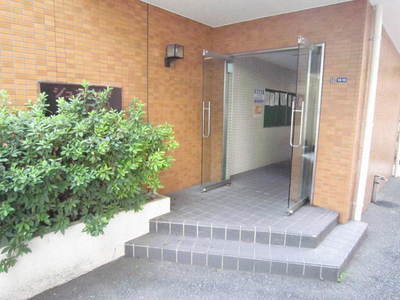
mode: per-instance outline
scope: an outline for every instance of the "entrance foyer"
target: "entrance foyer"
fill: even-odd
[[[177,192],[171,195],[171,212],[150,221],[150,233],[125,244],[125,255],[129,257],[143,258],[206,266],[217,268],[266,273],[283,274],[331,280],[337,280],[365,234],[367,224],[360,222],[351,222],[341,225],[337,225],[338,213],[322,208],[308,205],[302,206],[293,216],[287,216],[285,201],[287,194],[286,184],[289,179],[288,163],[280,163],[233,176],[231,182],[231,186],[224,186],[202,194],[198,186]]]

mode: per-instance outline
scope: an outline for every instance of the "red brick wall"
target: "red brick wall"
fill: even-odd
[[[378,86],[375,113],[374,121],[373,138],[370,161],[369,174],[366,197],[366,203],[370,201],[371,197],[373,178],[374,175],[382,175],[387,177],[391,177],[395,157],[397,144],[396,140],[400,114],[400,92],[399,88],[400,80],[400,54],[385,31],[382,36],[380,62],[378,80]]]
[[[33,99],[37,96],[39,80],[81,83],[84,79],[94,84],[103,84],[123,87],[124,106],[134,96],[146,100],[146,47],[147,31],[146,6],[138,1],[109,0],[99,1],[84,0],[80,1],[47,0],[21,1],[0,0],[0,88],[6,89],[10,93],[15,105],[21,106],[29,99]]]
[[[202,64],[201,49],[206,48],[222,52],[234,52],[295,46],[297,34],[305,35],[314,43],[326,42],[326,53],[317,176],[315,195],[315,204],[341,212],[341,221],[347,220],[350,215],[357,169],[358,147],[363,107],[365,77],[363,73],[367,64],[366,35],[368,12],[367,0],[357,0],[346,3],[251,21],[213,29],[195,22],[151,6],[150,7],[137,0],[70,1],[56,0],[14,1],[0,0],[0,87],[8,90],[16,105],[20,106],[28,100],[36,97],[38,80],[77,82],[87,80],[94,84],[105,84],[122,87],[124,107],[135,96],[148,103],[149,119],[155,123],[169,122],[175,126],[177,138],[181,145],[175,153],[176,162],[172,168],[163,174],[162,181],[166,187],[164,193],[200,183],[201,160],[200,115],[202,95]],[[164,50],[167,43],[179,43],[185,46],[185,59],[176,62],[171,69],[163,67]],[[329,78],[333,76],[348,76],[348,84],[329,84]]]
[[[38,81],[53,81],[79,83],[86,80],[93,84],[118,86],[123,88],[123,104],[125,108],[132,98],[136,97],[148,104],[149,120],[155,124],[168,122],[174,125],[177,139],[180,143],[180,147],[174,154],[176,160],[172,168],[162,176],[162,182],[167,188],[162,191],[167,192],[198,184],[201,170],[200,103],[202,96],[202,49],[207,48],[209,37],[209,27],[151,6],[147,9],[147,5],[137,0],[106,0],[98,1],[84,0],[74,1],[52,0],[18,1],[0,0],[0,88],[8,90],[15,106],[21,107],[29,99],[34,99],[38,92]],[[176,42],[185,46],[185,58],[177,62],[170,68],[164,68],[165,45]]]
[[[201,133],[200,126],[203,72],[202,67],[202,49],[207,48],[210,28],[190,20],[154,7],[150,6],[149,17],[149,109],[150,121],[157,124],[166,122],[174,125],[176,137],[181,146],[174,152],[175,161],[172,168],[167,170],[162,177],[162,183],[166,188],[161,192],[169,192],[199,184],[201,176]],[[174,62],[170,68],[164,67],[165,46],[174,43],[184,45],[184,59]]]
[[[365,32],[367,28],[368,6],[367,1],[361,0],[356,0],[351,2],[255,20],[213,29],[212,34],[212,50],[229,53],[296,46],[296,35],[303,35],[314,43],[326,42],[326,46],[319,142],[314,203],[320,206],[340,211],[340,221],[345,222],[351,215],[359,149],[359,138],[363,104],[363,89],[366,78],[362,73],[367,62],[365,47]],[[350,79],[347,84],[330,84],[329,78],[338,76],[345,76]]]

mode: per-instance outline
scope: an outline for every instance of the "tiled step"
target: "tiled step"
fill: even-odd
[[[150,232],[154,233],[169,234],[188,237],[209,238],[209,239],[250,242],[272,245],[278,245],[286,247],[315,248],[337,224],[338,213],[336,212],[316,207],[307,206],[302,208],[298,215],[290,216],[286,224],[279,223],[266,226],[252,226],[228,225],[213,223],[177,220],[167,215],[150,221]],[[307,222],[307,216],[314,214],[318,216],[314,218],[312,223]]]
[[[366,232],[367,224],[360,222],[350,222],[343,225],[336,226],[320,244],[317,248],[312,249],[288,247],[238,241],[212,239],[201,237],[194,237],[179,235],[169,235],[157,233],[151,233],[126,243],[125,248],[125,255],[129,257],[145,258],[197,265],[204,265],[221,269],[229,269],[265,273],[282,274],[331,280],[336,280],[350,259]]]

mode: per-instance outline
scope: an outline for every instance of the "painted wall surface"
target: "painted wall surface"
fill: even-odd
[[[229,53],[296,46],[296,36],[301,35],[306,37],[313,43],[326,43],[326,49],[321,114],[314,203],[319,206],[325,207],[340,212],[340,221],[345,222],[351,215],[353,197],[356,178],[359,149],[359,140],[364,100],[363,87],[365,80],[364,67],[367,63],[365,50],[367,41],[365,36],[368,9],[367,0],[356,0],[351,2],[255,20],[216,28],[212,30],[212,50],[225,53]],[[330,78],[339,76],[348,77],[348,83],[331,83]]]
[[[65,234],[57,233],[49,233],[42,238],[38,237],[29,242],[32,252],[20,257],[16,265],[6,273],[0,273],[0,300],[7,300],[11,299],[16,300],[29,298],[55,286],[60,285],[124,255],[124,243],[149,232],[149,220],[170,211],[170,200],[167,196],[147,203],[141,212],[121,212],[112,219],[104,231],[104,235],[94,237],[82,232],[84,225],[80,223],[73,225],[66,230]]]
[[[386,177],[391,177],[397,149],[398,128],[400,119],[400,92],[399,88],[400,78],[400,54],[385,31],[382,36],[377,95],[374,122],[373,137],[370,160],[369,175],[367,186],[366,200],[367,204],[371,198],[373,179],[373,175],[382,175]]]
[[[236,58],[234,62],[233,81],[233,93],[232,102],[229,107],[230,117],[228,129],[227,148],[227,164],[228,174],[232,175],[268,165],[274,163],[290,159],[290,148],[289,143],[290,127],[288,126],[267,128],[263,127],[263,115],[255,118],[253,114],[254,94],[254,89],[264,89],[266,88],[291,92],[296,92],[296,72],[278,66],[255,57],[244,57],[242,58]]]

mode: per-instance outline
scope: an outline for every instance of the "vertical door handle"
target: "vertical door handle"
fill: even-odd
[[[211,132],[211,103],[210,101],[204,102],[206,101],[203,101],[202,120],[202,134],[203,138],[207,138],[210,136]],[[205,115],[207,111],[207,129],[206,129],[205,122],[206,117]],[[207,102],[207,106],[206,104]],[[205,133],[205,129],[206,131]]]
[[[292,100],[292,108],[291,119],[290,138],[290,146],[294,148],[301,146],[301,145],[303,130],[304,108],[304,101],[301,101],[301,108],[300,110],[296,110],[295,107],[295,100]],[[295,144],[293,143],[294,123],[294,114],[296,113],[301,113],[300,126],[300,130],[298,142],[299,143]]]
[[[208,101],[208,124],[207,137],[209,137],[211,133],[211,103],[212,102]]]

